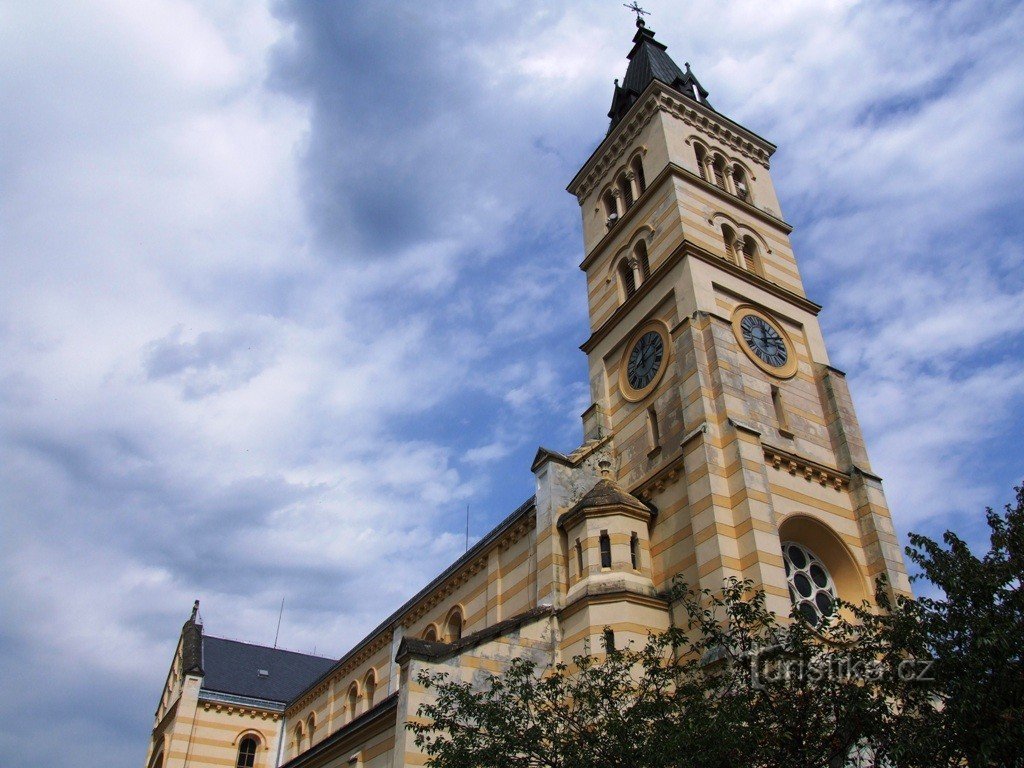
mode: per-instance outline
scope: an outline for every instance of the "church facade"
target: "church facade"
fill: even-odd
[[[183,628],[156,715],[145,768],[391,767],[426,764],[406,728],[427,694],[416,682],[420,671],[447,671],[468,680],[482,672],[499,672],[510,658],[524,654],[551,663],[600,647],[610,630],[618,646],[667,628],[674,617],[665,594],[675,577],[702,588],[718,589],[729,576],[751,580],[767,592],[770,608],[787,615],[794,605],[813,624],[831,611],[834,599],[870,600],[875,579],[885,574],[894,592],[910,593],[909,583],[879,478],[872,472],[844,374],[830,365],[817,316],[821,307],[806,295],[770,175],[773,144],[716,111],[688,64],[680,68],[640,20],[624,78],[614,89],[609,132],[567,187],[581,207],[590,329],[584,344],[593,403],[583,415],[584,441],[570,454],[541,448],[533,461],[536,494],[340,659],[327,659],[206,637],[195,609]]]

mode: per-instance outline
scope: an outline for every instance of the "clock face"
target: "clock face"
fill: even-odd
[[[774,327],[762,318],[753,314],[747,314],[740,322],[740,329],[744,340],[757,357],[769,366],[780,368],[786,365],[788,358],[788,352],[786,344],[781,335]]]
[[[665,353],[663,337],[657,332],[652,330],[642,335],[633,348],[628,360],[626,374],[626,379],[630,387],[636,390],[641,390],[648,386],[654,379],[660,368]]]

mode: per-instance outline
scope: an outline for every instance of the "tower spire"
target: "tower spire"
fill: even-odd
[[[707,100],[708,92],[700,84],[687,62],[683,71],[667,53],[667,47],[655,39],[655,32],[647,27],[641,15],[647,13],[635,3],[625,6],[637,13],[637,30],[632,40],[633,46],[628,56],[629,64],[621,84],[616,83],[611,108],[608,115],[611,120],[609,131],[620,121],[652,81],[657,80],[672,88],[684,96],[711,108],[711,104]]]

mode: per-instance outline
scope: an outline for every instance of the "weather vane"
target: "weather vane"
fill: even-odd
[[[643,16],[651,14],[645,10],[638,4],[637,0],[633,0],[633,2],[628,4],[623,4],[623,6],[637,14],[637,25],[639,26],[644,24],[642,17]]]

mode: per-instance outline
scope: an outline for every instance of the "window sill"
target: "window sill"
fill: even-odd
[[[778,429],[779,435],[783,437],[789,439],[793,439],[796,434],[789,429],[781,426]]]
[[[647,453],[647,458],[652,459],[656,457],[661,453],[662,449],[661,445],[657,445],[650,449]]]

